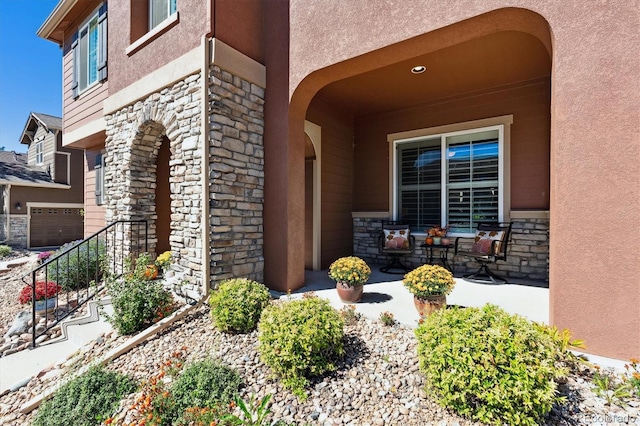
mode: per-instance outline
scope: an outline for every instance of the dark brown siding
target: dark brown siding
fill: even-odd
[[[215,37],[225,43],[260,63],[264,63],[263,32],[263,0],[236,0],[232,1],[224,0],[214,0]]]
[[[360,117],[355,120],[355,168],[354,211],[387,211],[389,207],[389,145],[386,134],[456,123],[504,115],[514,114],[511,135],[511,209],[540,209],[545,210],[549,208],[550,84],[548,77],[484,92],[426,104],[419,107],[366,117]]]
[[[320,126],[322,138],[321,149],[321,241],[321,267],[326,268],[338,257],[351,255],[353,251],[352,240],[353,182],[353,166],[354,162],[353,143],[353,127],[350,120],[346,120],[342,117],[333,108],[316,99],[310,106],[307,115],[308,120]]]

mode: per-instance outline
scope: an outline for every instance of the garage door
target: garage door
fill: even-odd
[[[45,208],[31,208],[30,231],[30,247],[41,247],[60,246],[68,242],[83,238],[83,217],[79,208]]]

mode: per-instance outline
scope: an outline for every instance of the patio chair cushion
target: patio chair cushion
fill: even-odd
[[[476,233],[474,242],[472,245],[471,252],[476,253],[480,253],[485,255],[496,254],[500,253],[501,245],[503,243],[503,239],[506,234],[502,231],[495,231],[477,230]],[[490,253],[493,240],[498,242],[495,245],[495,253]]]
[[[409,237],[410,235],[410,231],[407,227],[406,229],[383,229],[385,239],[384,246],[385,249],[398,249],[405,250],[410,249]]]

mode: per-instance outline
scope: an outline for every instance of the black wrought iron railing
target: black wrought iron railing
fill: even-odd
[[[104,288],[103,277],[106,272],[115,277],[122,275],[129,264],[141,254],[148,251],[148,225],[146,220],[120,220],[112,223],[84,240],[69,243],[59,249],[55,254],[22,278],[24,283],[31,287],[32,317],[32,347],[35,348],[43,336],[62,321],[77,311]]]

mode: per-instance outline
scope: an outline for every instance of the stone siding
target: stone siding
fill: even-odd
[[[0,214],[0,242],[4,242],[8,238],[7,231],[7,215],[3,214]]]
[[[215,283],[228,278],[247,278],[262,282],[264,261],[263,254],[264,155],[263,142],[264,114],[264,89],[229,73],[213,65],[209,74],[210,114],[209,166],[210,174],[209,196],[211,272],[211,281]]]
[[[106,116],[106,148],[105,169],[106,219],[108,223],[121,219],[147,219],[149,226],[149,252],[155,252],[156,238],[155,221],[157,217],[155,205],[156,171],[156,158],[164,136],[169,139],[171,155],[169,163],[171,199],[171,231],[169,239],[173,256],[172,269],[184,276],[184,292],[198,291],[201,287],[202,277],[202,259],[201,216],[203,208],[201,200],[201,169],[202,165],[201,104],[200,75],[192,75],[127,107]],[[120,253],[125,257],[129,253]]]
[[[509,247],[506,261],[499,261],[495,264],[489,265],[491,270],[510,279],[531,280],[548,283],[549,247],[549,219],[533,218],[519,218],[512,220],[513,224]],[[382,227],[383,218],[353,217],[354,234],[353,249],[354,255],[376,264],[386,264],[389,260],[388,256],[380,254],[380,246],[379,237]],[[456,276],[474,272],[479,265],[472,260],[460,256],[454,259],[453,249],[449,251],[449,260],[454,266]],[[419,247],[422,242],[422,236],[416,236],[416,249],[412,255],[403,258],[403,262],[412,268],[425,263],[426,254],[424,249]]]
[[[9,220],[9,230],[10,234],[9,237],[8,244],[14,247],[26,248],[28,243],[27,239],[28,227],[28,222],[29,220],[27,215],[10,215]]]
[[[184,276],[183,292],[191,294],[201,289],[203,252],[201,225],[202,214],[207,214],[207,206],[202,201],[202,167],[208,167],[209,181],[208,209],[210,244],[210,269],[209,285],[214,285],[224,279],[244,277],[262,282],[264,265],[263,250],[264,154],[263,146],[264,110],[264,89],[212,65],[208,78],[210,118],[210,135],[201,135],[201,77],[195,75],[149,96],[106,117],[106,151],[105,164],[106,216],[108,222],[123,219],[146,219],[149,224],[149,252],[153,253],[157,242],[155,223],[156,158],[164,136],[170,140],[171,233],[169,238],[173,257],[171,269]],[[203,142],[208,145],[209,156],[203,160]],[[122,251],[117,256],[126,257],[129,253]]]

